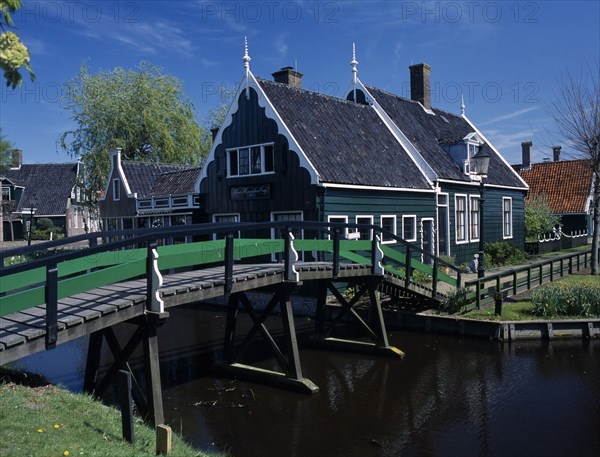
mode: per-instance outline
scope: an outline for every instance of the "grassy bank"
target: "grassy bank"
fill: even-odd
[[[97,456],[126,457],[155,455],[155,432],[137,419],[135,426],[135,444],[132,445],[122,439],[120,411],[104,405],[87,395],[73,393],[46,383],[39,377],[0,370],[0,457],[10,457]],[[179,438],[174,435],[172,456],[210,456],[193,449]],[[24,380],[29,386],[20,385]]]
[[[549,318],[542,318],[533,314],[533,304],[529,297],[530,291],[509,299],[505,300],[502,306],[502,316],[494,316],[495,310],[493,304],[485,309],[470,311],[462,316],[465,317],[480,320],[494,320],[513,321],[526,320],[547,319]],[[570,275],[560,279],[558,282],[565,284],[569,284],[588,283],[597,284],[600,280],[599,276],[585,275]],[[582,319],[578,316],[558,316],[550,319],[560,320],[567,319]]]

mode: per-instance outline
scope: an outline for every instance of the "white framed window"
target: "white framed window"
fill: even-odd
[[[222,213],[220,214],[213,214],[212,219],[213,223],[236,223],[240,222],[240,213]],[[218,234],[214,233],[213,236],[213,240],[215,240],[224,237],[224,234]],[[240,238],[240,231],[237,232],[237,237]]]
[[[509,239],[513,237],[513,229],[512,206],[512,197],[503,197],[502,201],[503,213],[503,239]]]
[[[11,191],[10,187],[5,187],[7,186],[3,187],[2,188],[2,200],[6,200],[6,201],[11,199]]]
[[[417,241],[417,215],[402,215],[402,231],[403,239],[409,242],[413,242]]]
[[[470,241],[479,241],[480,235],[480,226],[481,222],[480,213],[480,201],[479,196],[469,196],[470,204]]]
[[[347,224],[348,222],[348,216],[344,215],[339,215],[331,216],[332,215],[328,216],[328,222],[333,223],[338,223]],[[340,233],[344,239],[345,237],[346,239],[348,232],[348,227],[343,227]],[[332,233],[328,235],[328,239],[332,239]],[[330,226],[329,229],[332,232],[333,230]]]
[[[455,197],[455,233],[456,243],[459,244],[468,242],[467,231],[467,195],[460,195],[456,194]]]
[[[436,252],[440,255],[450,255],[450,225],[449,202],[449,197],[448,193],[439,193],[437,196],[437,227],[436,231],[437,235],[436,238],[437,247]]]
[[[278,221],[303,221],[303,211],[293,211],[291,212],[271,212],[271,221],[275,222]],[[283,238],[282,229],[280,228],[271,228],[271,237],[274,239],[279,239]],[[303,239],[304,234],[302,229],[292,227],[292,233],[295,239]],[[283,253],[272,254],[273,261],[283,261]],[[299,259],[301,262],[304,258],[303,252],[298,252]]]
[[[380,215],[380,224],[381,228],[390,232],[394,235],[397,235],[397,223],[396,225],[397,215]],[[385,233],[383,233],[381,243],[393,243],[397,241]]]
[[[374,225],[374,217],[371,215],[357,215],[355,218],[355,223],[357,224]],[[373,240],[373,229],[361,229],[356,229],[360,234],[360,240]]]
[[[118,179],[114,179],[113,182],[113,200],[115,201],[119,201],[120,199],[120,180]]]
[[[232,149],[227,149],[227,177],[233,177],[266,174],[270,174],[274,173],[274,146],[272,142],[267,144],[261,144]]]

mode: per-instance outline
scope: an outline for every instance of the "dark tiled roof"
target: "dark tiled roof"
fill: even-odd
[[[148,196],[158,176],[162,173],[185,170],[187,168],[182,165],[164,164],[137,162],[121,161],[122,168],[132,193],[137,193],[138,197],[143,197]]]
[[[194,192],[194,185],[200,174],[201,168],[191,168],[189,169],[167,172],[162,173],[158,176],[151,189],[148,196],[160,196],[184,194],[189,194]]]
[[[261,79],[259,82],[271,102],[300,145],[319,174],[321,181],[332,183],[410,188],[429,188],[428,183],[417,167],[371,107]]]
[[[583,213],[590,195],[592,186],[592,171],[589,160],[574,160],[570,161],[547,162],[532,164],[530,169],[518,172],[529,186],[529,195],[546,195],[551,210],[558,214],[573,213]]]
[[[66,215],[67,202],[76,183],[78,165],[73,163],[65,164],[24,164],[18,169],[11,169],[6,173],[6,177],[15,184],[25,188],[15,212],[20,212],[25,208],[36,207],[36,216],[53,215]]]
[[[463,173],[461,168],[446,152],[441,145],[450,141],[463,138],[474,131],[467,121],[460,116],[433,108],[434,115],[428,114],[418,102],[406,99],[373,87],[367,86],[369,92],[411,142],[440,178],[461,181],[470,181],[470,178]],[[496,153],[485,143],[484,148],[491,156],[489,171],[486,183],[516,187],[525,187],[508,165],[498,157]]]

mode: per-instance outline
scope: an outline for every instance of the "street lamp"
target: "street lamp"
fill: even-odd
[[[31,199],[30,204],[30,208],[24,208],[23,211],[24,213],[27,212],[30,214],[29,228],[28,233],[28,246],[32,245],[31,244],[31,239],[33,227],[33,221],[34,215],[37,210],[37,208],[35,208],[36,194],[34,193]]]
[[[484,219],[483,215],[484,211],[484,178],[488,175],[489,164],[491,156],[481,145],[477,154],[473,158],[473,168],[476,175],[480,177],[480,185],[479,190],[480,194],[479,205],[479,243],[478,274],[478,278],[483,278],[485,274],[484,257],[484,227]]]

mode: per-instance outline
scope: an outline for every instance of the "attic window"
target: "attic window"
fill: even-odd
[[[113,182],[113,200],[115,201],[119,201],[120,199],[120,180],[118,179],[114,179]]]
[[[263,144],[227,150],[227,155],[228,177],[233,177],[274,173],[274,148],[273,144]]]

